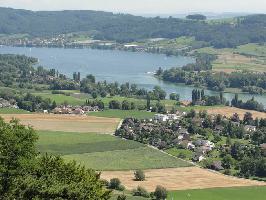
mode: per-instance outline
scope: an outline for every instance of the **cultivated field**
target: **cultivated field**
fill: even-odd
[[[90,116],[79,116],[63,115],[43,114],[0,114],[6,121],[10,121],[13,118],[19,119],[23,125],[30,125],[34,127],[34,129],[39,130],[61,131],[70,132],[83,132],[106,133],[113,133],[120,121],[120,119],[112,118],[105,118]]]
[[[224,115],[228,117],[231,117],[234,113],[238,113],[241,119],[242,118],[243,118],[246,112],[248,112],[252,113],[254,119],[255,118],[266,118],[266,113],[256,111],[241,109],[233,107],[225,107],[217,108],[213,108],[209,107],[211,108],[206,109],[209,114],[219,114]]]
[[[261,186],[263,187],[245,187],[225,188],[204,189],[200,190],[193,190],[177,191],[169,192],[168,196],[168,200],[265,200],[266,192],[266,187]]]
[[[134,181],[133,171],[119,171],[103,172],[101,177],[104,179],[109,180],[112,178],[119,178],[128,190],[132,190],[138,186],[144,186],[149,192],[154,191],[157,185],[161,185],[168,189],[169,191],[174,190],[200,189],[209,188],[235,187],[238,186],[266,186],[266,182],[261,182],[237,178],[223,175],[219,173],[214,172],[196,167],[187,167],[185,168],[157,169],[149,170],[145,170],[146,177],[146,181],[140,182]]]
[[[67,160],[75,160],[89,168],[101,171],[104,170],[123,170],[146,169],[180,167],[190,166],[190,164],[161,152],[155,149],[146,146],[137,142],[126,140],[109,135],[104,134],[86,133],[69,133],[61,132],[39,131],[38,149],[43,153],[47,152],[49,153],[62,155]]]
[[[251,44],[246,44],[248,45],[243,45],[238,47],[235,49],[217,49],[209,47],[203,48],[196,50],[199,52],[205,53],[214,54],[218,56],[218,59],[214,61],[213,65],[214,71],[221,71],[230,73],[231,72],[238,70],[249,70],[261,72],[265,72],[266,66],[266,47],[265,45]]]

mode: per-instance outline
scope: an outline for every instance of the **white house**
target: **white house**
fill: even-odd
[[[169,119],[167,115],[159,114],[155,114],[154,119],[155,120],[164,122],[168,120]]]

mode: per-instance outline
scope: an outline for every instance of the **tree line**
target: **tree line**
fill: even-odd
[[[165,81],[176,83],[183,83],[188,85],[201,86],[206,87],[211,90],[218,91],[223,91],[227,88],[244,88],[244,91],[248,91],[245,89],[248,87],[254,87],[260,90],[260,93],[263,93],[266,89],[266,73],[257,73],[245,71],[239,72],[233,72],[229,74],[227,73],[221,72],[203,71],[199,72],[191,71],[186,71],[181,68],[170,68],[172,69],[165,70],[159,69],[155,75]],[[252,90],[248,90],[249,92],[254,93]]]

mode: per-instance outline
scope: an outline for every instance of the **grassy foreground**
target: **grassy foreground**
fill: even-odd
[[[253,200],[251,199],[258,200],[265,200],[266,194],[266,187],[237,187],[233,188],[219,188],[211,189],[193,190],[177,191],[169,192],[167,200]]]
[[[75,160],[89,168],[92,168],[96,170],[123,170],[146,169],[181,167],[189,166],[190,164],[173,157],[172,157],[157,150],[146,146],[137,142],[125,140],[109,135],[90,133],[69,133],[61,132],[39,131],[39,136],[38,147],[39,151],[43,153],[47,152],[53,154],[58,154],[63,156],[67,160]]]

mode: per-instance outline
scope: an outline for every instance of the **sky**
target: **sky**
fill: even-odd
[[[0,0],[0,7],[5,7],[20,8],[32,10],[99,10],[116,12],[138,14],[173,14],[196,12],[205,12],[220,13],[229,12],[252,13],[266,13],[266,0]]]

